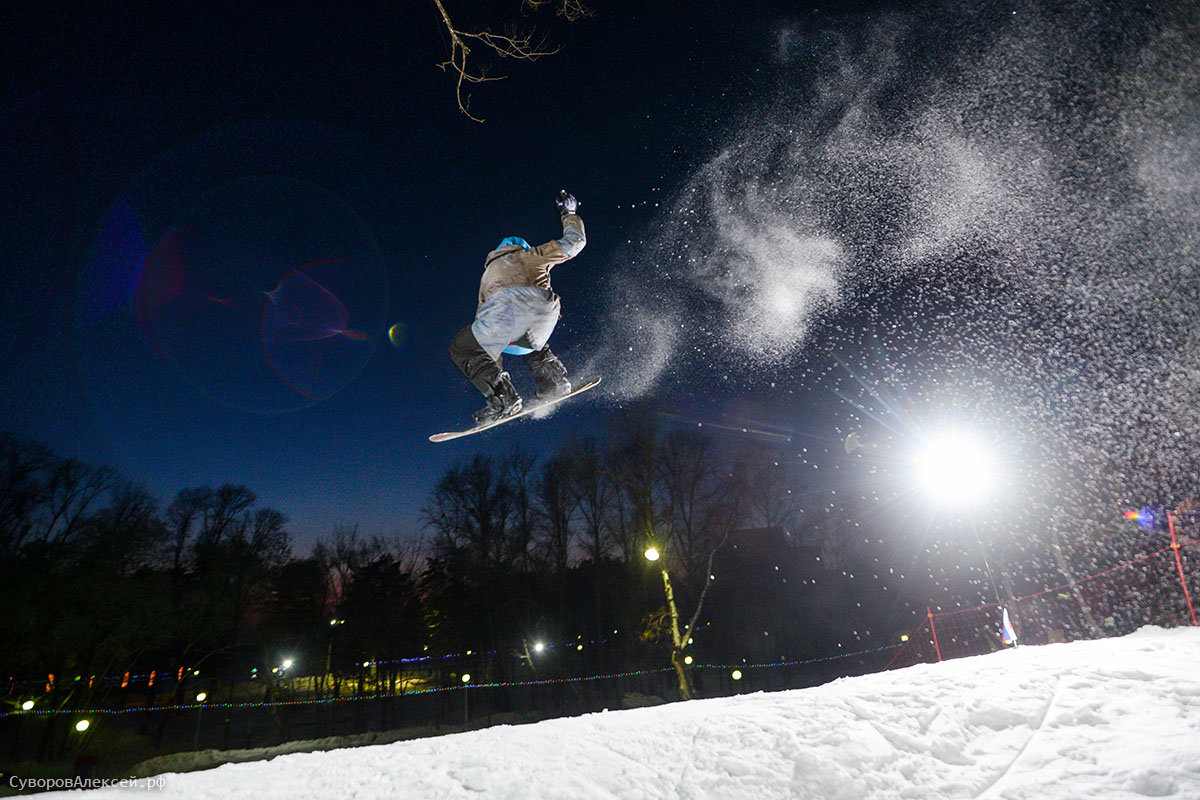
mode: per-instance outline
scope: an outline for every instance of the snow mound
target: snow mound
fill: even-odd
[[[846,679],[810,689],[722,698],[556,720],[348,750],[284,755],[265,762],[230,764],[208,771],[166,776],[164,792],[168,797],[353,798],[719,798],[855,800],[866,798],[999,798],[1004,800],[1070,798],[1200,797],[1200,629],[1145,629],[1124,638],[1034,647]],[[115,797],[135,790],[106,789],[89,794],[89,798]]]

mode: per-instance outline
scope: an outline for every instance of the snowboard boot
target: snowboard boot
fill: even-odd
[[[523,401],[516,391],[507,372],[500,372],[490,388],[490,394],[485,395],[487,404],[484,408],[476,412],[473,416],[475,423],[480,425],[496,421],[520,412],[523,405]]]
[[[571,392],[572,387],[567,378],[567,369],[547,346],[524,357],[530,369],[535,381],[535,398],[540,401],[546,401],[560,398],[565,396]]]

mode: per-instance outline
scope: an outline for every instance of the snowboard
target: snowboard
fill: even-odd
[[[524,406],[520,412],[497,420],[482,424],[463,430],[439,433],[429,436],[430,442],[442,442],[479,433],[540,410],[550,407],[593,388],[601,382],[601,377],[592,377],[584,380],[574,387],[570,393],[547,401],[539,402],[535,400]]]

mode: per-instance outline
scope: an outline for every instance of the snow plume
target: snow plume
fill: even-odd
[[[712,163],[705,173],[708,217],[713,225],[713,241],[703,254],[695,254],[689,262],[688,279],[698,289],[719,303],[728,340],[742,350],[757,356],[770,356],[789,351],[804,343],[810,318],[837,298],[840,272],[846,260],[845,250],[834,237],[805,215],[798,217],[779,210],[775,188],[768,186],[729,187],[728,157]]]
[[[635,349],[625,367],[633,379],[617,393],[647,391],[674,375],[758,385],[821,350],[836,354],[865,340],[909,362],[911,385],[944,375],[986,374],[996,388],[976,404],[1024,415],[1013,424],[1058,438],[1057,451],[1086,471],[1083,458],[1133,450],[1161,452],[1165,464],[1179,456],[1162,445],[1200,437],[1200,406],[1194,404],[1200,284],[1195,275],[1200,234],[1200,19],[1193,3],[1141,7],[978,3],[953,4],[908,15],[832,15],[783,24],[760,44],[777,84],[730,129],[729,140],[689,177],[625,260],[638,296],[671,302],[647,305],[675,334],[672,347],[641,358]],[[626,315],[627,291],[617,291],[608,303],[610,341],[622,342],[643,317]],[[1129,420],[1145,417],[1147,398],[1168,418],[1145,419],[1145,440],[1127,432]],[[1150,466],[1117,463],[1114,474]],[[952,377],[942,382],[947,398],[957,389]],[[865,329],[890,331],[885,341]]]
[[[678,349],[685,314],[665,294],[648,292],[635,276],[618,276],[610,288],[609,302],[601,329],[606,332],[605,347],[591,350],[590,356],[575,373],[582,376],[600,375],[605,377],[604,388],[620,399],[644,396],[653,389],[669,366]]]

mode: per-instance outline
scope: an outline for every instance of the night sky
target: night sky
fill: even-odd
[[[1124,502],[1182,502],[1197,480],[1196,341],[1200,24],[1194,3],[1148,9],[1098,3],[1063,11],[1025,2],[930,5],[595,2],[595,16],[572,23],[532,17],[562,50],[534,64],[496,63],[506,80],[470,88],[475,124],[456,109],[452,76],[437,69],[449,48],[432,1],[401,3],[220,7],[51,4],[10,17],[3,54],[3,313],[0,416],[5,429],[146,483],[165,504],[181,487],[241,482],[291,517],[298,550],[345,523],[370,534],[416,531],[421,503],[449,463],[478,451],[500,456],[516,442],[546,454],[573,435],[600,430],[619,404],[652,399],[666,424],[703,428],[735,446],[754,438],[776,447],[784,465],[842,476],[804,483],[814,505],[885,533],[930,523],[928,511],[904,500],[904,443],[938,427],[961,425],[980,429],[1007,463],[1005,509],[980,524],[1077,528],[1081,512],[1103,527]],[[483,256],[505,235],[542,243],[561,233],[552,200],[561,187],[578,195],[590,242],[582,255],[553,273],[565,314],[551,343],[574,375],[603,374],[604,386],[549,418],[438,446],[427,435],[461,426],[481,401],[445,356],[450,336],[471,319]],[[464,28],[522,18],[515,4],[447,4]]]
[[[482,402],[445,356],[450,336],[472,318],[483,256],[505,235],[521,235],[537,244],[562,234],[552,199],[563,186],[580,197],[590,239],[585,255],[554,274],[567,314],[554,337],[557,350],[587,352],[598,331],[596,296],[621,266],[615,248],[654,221],[642,208],[703,158],[709,135],[744,105],[749,79],[764,56],[754,42],[769,33],[770,15],[726,8],[674,17],[665,6],[645,14],[638,4],[607,4],[593,17],[568,26],[550,15],[532,19],[563,49],[535,64],[495,64],[506,80],[475,88],[470,110],[488,120],[478,125],[457,111],[451,77],[437,68],[449,50],[433,3],[211,6],[53,5],[11,19],[4,49],[3,234],[5,297],[0,365],[3,427],[84,460],[115,465],[167,501],[181,487],[239,481],[291,516],[299,542],[308,542],[337,524],[358,524],[365,533],[405,531],[417,523],[417,508],[441,470],[477,446],[499,454],[518,440],[537,449],[595,424],[605,409],[591,406],[463,445],[431,445],[428,434],[461,426]],[[317,327],[343,308],[367,337],[324,352],[284,354],[286,373],[274,383],[254,364],[254,348],[234,334],[224,341],[205,325],[253,327],[281,276],[317,257],[323,245],[345,260],[323,283],[337,299],[313,287],[289,287],[316,309]],[[261,246],[255,254],[224,252],[208,241],[182,245],[184,268],[156,249],[168,230],[193,223],[210,239],[228,233]],[[138,312],[135,296],[148,260],[160,293],[191,294]],[[464,27],[522,19],[514,3],[455,20]],[[399,348],[385,334],[400,322]]]

